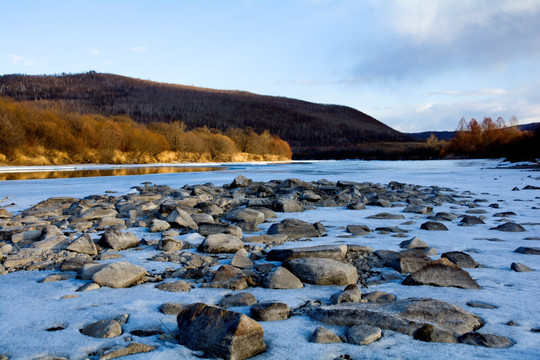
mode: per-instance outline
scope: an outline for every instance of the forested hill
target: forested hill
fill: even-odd
[[[125,114],[140,123],[182,121],[190,129],[205,126],[224,131],[229,128],[251,128],[260,133],[266,129],[279,136],[290,144],[293,151],[310,151],[319,152],[319,149],[350,147],[362,142],[379,141],[398,141],[411,140],[410,136],[396,131],[368,115],[349,107],[343,106],[318,104],[282,97],[265,96],[239,91],[227,91],[160,83],[110,74],[90,72],[79,74],[67,74],[46,76],[14,75],[0,76],[0,95],[8,96],[17,101],[29,101],[36,102],[45,107],[52,106],[80,113],[98,113],[104,115],[116,115]]]

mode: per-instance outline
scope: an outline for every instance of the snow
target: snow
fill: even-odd
[[[268,351],[252,359],[331,359],[347,353],[355,359],[465,359],[478,358],[501,359],[540,359],[540,334],[531,332],[531,328],[540,328],[540,256],[518,254],[513,251],[520,246],[540,247],[539,240],[523,240],[529,237],[540,238],[540,190],[511,191],[515,187],[521,189],[527,185],[540,186],[538,173],[524,170],[495,168],[500,162],[495,160],[446,160],[439,161],[326,161],[271,164],[250,163],[238,164],[212,164],[221,167],[223,171],[109,177],[6,181],[0,182],[0,199],[8,196],[9,212],[17,213],[49,197],[62,196],[82,197],[111,190],[120,195],[134,191],[132,187],[148,181],[158,184],[166,184],[173,188],[210,182],[219,185],[229,183],[240,174],[257,181],[292,178],[309,181],[322,179],[382,183],[393,181],[419,185],[447,187],[476,199],[487,199],[481,206],[488,211],[485,225],[459,226],[457,221],[446,222],[449,232],[419,230],[426,216],[401,212],[403,208],[382,208],[368,206],[366,210],[348,210],[341,208],[321,208],[300,213],[279,214],[279,219],[295,218],[311,222],[321,221],[327,228],[328,236],[307,241],[285,243],[282,247],[345,243],[366,245],[376,249],[399,250],[399,242],[416,236],[436,248],[438,254],[449,251],[466,251],[484,267],[467,270],[483,289],[477,290],[423,286],[404,286],[399,279],[364,289],[364,293],[378,290],[393,293],[400,299],[411,297],[431,297],[455,304],[482,317],[486,324],[480,331],[505,336],[517,343],[509,349],[489,349],[460,344],[423,343],[403,334],[385,330],[382,339],[368,346],[344,344],[312,344],[307,340],[319,323],[305,316],[295,316],[285,321],[262,322]],[[74,292],[88,281],[76,279],[46,283],[37,283],[54,271],[28,271],[0,276],[0,353],[12,359],[30,359],[50,355],[63,356],[73,359],[85,359],[89,353],[116,345],[127,345],[126,337],[159,347],[151,353],[134,355],[129,359],[198,359],[198,353],[172,342],[159,341],[157,336],[141,338],[129,335],[130,330],[156,328],[166,332],[177,328],[175,316],[161,314],[157,308],[164,302],[203,302],[217,305],[223,296],[232,292],[225,289],[195,288],[187,293],[173,293],[157,290],[151,282],[128,289],[102,288],[94,291]],[[327,300],[343,287],[308,285],[304,288],[291,290],[247,289],[260,301],[275,300],[285,302],[292,308],[314,299]],[[124,334],[114,339],[96,339],[80,334],[79,329],[88,323],[117,316],[124,313],[130,314],[130,320],[123,326]],[[366,236],[344,239],[344,227],[350,224],[365,224],[371,228],[394,225],[409,230],[406,239],[373,233]],[[140,250],[121,251],[124,260],[143,266],[151,273],[181,266],[177,264],[149,261],[158,251],[142,246]],[[526,233],[509,233],[486,230],[499,224],[500,219],[491,215],[503,211],[514,211],[517,215],[508,218],[528,229]],[[405,214],[406,220],[373,220],[366,217],[382,211]],[[509,269],[512,262],[521,262],[537,271],[517,274]],[[464,214],[467,208],[445,204],[435,208],[434,212],[447,211]],[[496,305],[497,309],[471,308],[465,304],[470,301],[481,301]],[[341,335],[345,335],[345,327],[323,325]],[[158,237],[141,229],[134,230],[140,237]],[[44,329],[61,325],[66,326],[63,331],[50,331]],[[249,315],[249,307],[237,307],[232,309]],[[200,242],[201,236],[188,235],[190,242]],[[500,203],[500,209],[488,208],[490,203]],[[517,322],[519,326],[503,325],[510,320]],[[263,234],[271,224],[265,223],[261,225]],[[62,299],[63,295],[74,295],[78,298]],[[485,240],[493,238],[504,240],[500,242]],[[415,221],[410,225],[402,225],[409,220]],[[379,269],[390,274],[394,270]]]

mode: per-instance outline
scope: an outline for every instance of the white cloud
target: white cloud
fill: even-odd
[[[466,91],[450,90],[444,90],[431,92],[426,95],[430,96],[440,95],[453,96],[500,96],[510,94],[507,90],[499,88],[491,88],[493,89],[488,89],[470,90]]]
[[[100,55],[100,50],[92,48],[86,48],[85,51],[86,53],[97,56],[98,55]]]
[[[5,57],[15,65],[33,66],[36,65],[37,61],[33,59],[28,58],[21,56],[9,54]]]
[[[148,50],[146,46],[135,46],[137,47],[132,47],[130,50],[134,52],[140,52],[138,53],[145,52]]]

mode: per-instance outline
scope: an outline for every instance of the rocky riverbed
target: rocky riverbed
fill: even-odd
[[[515,282],[535,280],[527,275],[538,270],[540,222],[519,222],[522,217],[516,210],[538,212],[538,188],[532,185],[515,190],[531,193],[530,202],[515,205],[492,194],[480,194],[443,187],[408,184],[318,180],[307,182],[294,178],[269,181],[255,181],[241,175],[221,187],[208,183],[177,188],[149,183],[137,185],[131,194],[117,196],[114,192],[82,198],[62,197],[50,198],[15,215],[0,208],[0,259],[1,313],[5,319],[18,319],[16,312],[29,313],[20,324],[8,324],[12,337],[0,340],[0,359],[110,359],[131,354],[138,358],[197,358],[203,356],[231,359],[258,358],[299,358],[296,348],[308,348],[320,359],[381,358],[397,355],[392,349],[395,339],[410,344],[411,353],[401,353],[401,358],[417,358],[421,352],[435,349],[461,358],[474,357],[487,351],[490,357],[531,358],[538,350],[530,346],[540,330],[540,320],[527,325],[518,323],[499,296],[503,290],[511,294]],[[505,267],[493,266],[489,260],[497,256],[508,260]],[[539,293],[537,285],[525,297],[534,298]],[[442,354],[424,353],[425,357],[445,358]]]

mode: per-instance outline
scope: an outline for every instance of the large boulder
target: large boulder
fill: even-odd
[[[412,336],[417,331],[426,325],[432,325],[438,329],[449,331],[456,337],[484,326],[481,318],[455,305],[434,299],[411,298],[393,302],[380,304],[372,303],[343,303],[338,305],[324,306],[317,308],[311,312],[311,317],[324,323],[345,326],[367,325],[398,332]]]
[[[358,279],[358,275],[356,267],[332,259],[320,258],[302,258],[292,260],[284,265],[303,282],[316,285],[347,285],[356,283]]]
[[[210,356],[233,360],[247,359],[265,351],[266,347],[264,340],[264,331],[261,325],[246,315],[221,308],[200,303],[196,303],[184,308],[178,315],[177,320],[179,331],[179,343],[195,350],[202,350]]]
[[[139,242],[139,238],[135,234],[128,232],[124,232],[117,230],[107,230],[102,236],[99,241],[99,243],[101,246],[110,248],[114,250],[122,250],[138,246]]]
[[[140,282],[146,275],[146,271],[143,267],[129,263],[129,262],[122,261],[107,265],[92,275],[92,280],[100,286],[107,286],[113,288],[125,288]]]
[[[280,223],[271,225],[267,232],[268,235],[284,234],[288,236],[289,238],[294,239],[323,236],[326,232],[324,226],[320,223],[311,224],[297,219],[285,219]]]
[[[208,235],[205,239],[199,246],[198,251],[206,253],[234,253],[243,248],[244,244],[240,239],[232,235],[226,234],[215,234],[211,235]]]
[[[446,258],[441,259],[430,263],[408,276],[403,282],[404,285],[426,285],[448,287],[455,287],[467,289],[482,289],[470,276],[469,273],[466,272]]]

